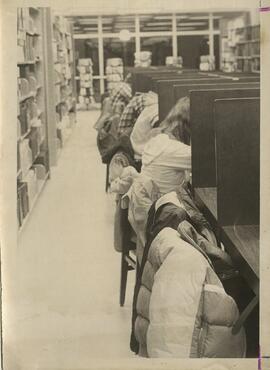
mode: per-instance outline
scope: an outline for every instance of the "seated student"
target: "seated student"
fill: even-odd
[[[125,82],[121,82],[115,89],[111,98],[113,115],[114,114],[119,114],[117,115],[121,116],[126,105],[128,104],[132,97],[132,92],[131,88],[129,84]]]
[[[158,102],[154,104],[146,107],[139,116],[135,124],[130,136],[131,143],[135,154],[135,158],[141,159],[145,144],[148,142],[151,137],[150,134],[153,127],[158,124],[159,117],[158,114]]]
[[[188,97],[184,97],[179,100],[169,113],[165,120],[161,123],[160,127],[152,130],[153,137],[146,143],[142,156],[142,165],[141,174],[150,178],[156,183],[161,193],[165,194],[178,188],[186,179],[186,175],[191,169],[191,156],[190,139],[189,116],[190,103]]]
[[[111,97],[105,97],[102,102],[101,114],[96,123],[94,127],[97,131],[101,133],[104,131],[106,124],[112,116],[118,116],[118,121],[126,105],[128,104],[132,97],[132,93],[131,88],[129,84],[125,82],[121,82],[113,91]]]
[[[127,154],[129,158],[131,158],[130,164],[135,166],[136,168],[140,168],[140,163],[136,163],[138,159],[134,157],[134,151],[129,136],[133,128],[133,126],[141,112],[146,108],[151,106],[157,103],[158,96],[154,93],[150,91],[150,92],[135,96],[129,103],[126,107],[122,114],[120,121],[111,119],[113,123],[110,127],[113,135],[113,138],[109,140],[104,144],[105,148],[101,147],[101,142],[98,143],[99,147],[102,152],[102,159],[104,163],[114,162],[114,156],[117,152],[122,151],[124,155]],[[117,129],[117,138],[114,137]],[[116,115],[112,116],[116,118]],[[113,165],[109,167],[112,168]]]
[[[153,138],[151,138],[145,146],[142,156],[142,167],[140,175],[135,178],[128,192],[129,204],[128,218],[131,225],[137,236],[137,257],[140,264],[145,243],[145,229],[149,210],[153,202],[163,195],[176,190],[186,182],[186,171],[190,172],[191,166],[191,150],[189,145],[190,141],[189,120],[189,98],[185,97],[179,100],[162,123],[159,128],[152,130]]]
[[[102,104],[102,110],[101,114],[94,127],[98,132],[97,143],[98,147],[103,163],[109,163],[114,153],[117,151],[118,145],[117,129],[122,112],[128,103],[132,96],[131,91],[130,85],[125,82],[121,82],[115,89],[111,97],[109,98],[105,98]]]
[[[125,108],[122,114],[118,127],[118,135],[120,136],[124,134],[129,136],[137,119],[142,112],[146,107],[157,103],[158,95],[150,91],[147,93],[143,93],[135,96],[131,99],[129,103]]]

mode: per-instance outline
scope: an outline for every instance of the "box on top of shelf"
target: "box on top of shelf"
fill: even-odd
[[[146,67],[150,66],[152,62],[151,57],[152,59],[152,52],[148,51],[143,51],[139,52],[135,52],[134,54],[135,58],[135,62],[134,63],[135,67],[139,66],[142,67]]]
[[[92,59],[90,58],[82,58],[78,59],[78,66],[91,66],[92,68],[93,64]]]
[[[175,57],[171,56],[167,56],[165,62],[166,66],[175,66],[181,68],[183,67],[183,58],[181,56]]]
[[[89,104],[95,103],[94,97],[93,82],[93,62],[91,58],[79,58],[78,61],[77,69],[79,73],[79,94],[78,98],[79,108],[82,109],[88,109]]]
[[[107,90],[111,93],[115,87],[119,84],[119,82],[123,81],[124,70],[123,65],[123,60],[120,58],[108,58],[106,62],[106,70]]]
[[[200,56],[200,64],[199,69],[202,71],[211,71],[215,70],[215,57],[213,56],[211,57],[210,55],[206,55],[204,56]]]

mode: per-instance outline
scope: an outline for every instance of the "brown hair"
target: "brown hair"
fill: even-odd
[[[162,133],[171,134],[178,140],[190,146],[190,130],[189,126],[190,112],[190,101],[189,97],[185,96],[185,97],[179,99],[170,111],[166,117],[161,123],[158,128],[152,130],[152,136],[156,136],[158,133]]]

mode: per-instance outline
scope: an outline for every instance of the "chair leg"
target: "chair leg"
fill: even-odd
[[[106,193],[107,193],[109,186],[109,164],[106,164],[106,176],[105,185],[105,189]]]
[[[125,300],[126,288],[127,280],[128,268],[128,264],[126,260],[125,261],[125,257],[124,253],[122,253],[121,260],[121,268],[120,287],[120,306],[122,307],[124,304]]]

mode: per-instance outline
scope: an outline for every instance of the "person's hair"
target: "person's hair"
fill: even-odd
[[[188,96],[180,98],[174,106],[170,111],[166,117],[160,124],[158,128],[152,130],[152,136],[156,136],[158,133],[162,133],[171,134],[178,140],[190,146],[190,131],[189,127],[190,111],[190,100]]]

